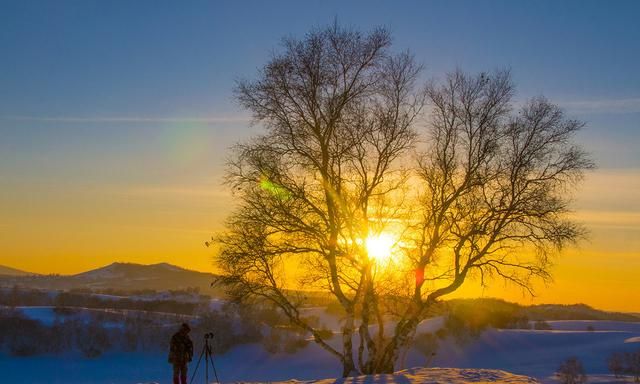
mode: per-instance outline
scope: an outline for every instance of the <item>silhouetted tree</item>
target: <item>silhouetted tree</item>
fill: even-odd
[[[364,239],[393,215],[386,203],[392,192],[404,185],[407,175],[397,162],[413,146],[416,135],[411,126],[422,107],[422,96],[413,92],[418,68],[409,54],[394,55],[389,52],[390,38],[386,30],[378,29],[367,35],[334,26],[312,32],[302,41],[291,39],[284,41],[284,52],[276,56],[263,68],[257,81],[239,83],[237,92],[240,102],[254,114],[255,119],[267,127],[266,134],[249,143],[238,146],[229,168],[228,181],[242,202],[240,207],[227,223],[228,232],[216,239],[223,248],[217,259],[225,271],[224,281],[236,296],[259,296],[275,302],[294,324],[310,332],[319,344],[342,361],[345,375],[355,369],[352,335],[356,329],[355,314],[365,295],[372,295],[372,264],[364,251]],[[308,284],[327,289],[335,295],[346,313],[343,331],[343,349],[339,350],[330,345],[299,311],[300,297],[292,297],[292,280],[284,277],[287,263],[294,261],[306,272],[300,277]]]
[[[640,350],[634,352],[628,352],[624,354],[625,365],[624,372],[630,375],[634,376],[636,382],[640,382]]]
[[[620,377],[621,374],[624,373],[625,367],[625,357],[622,353],[618,352],[613,352],[607,360],[607,363],[609,371],[614,374],[615,377]]]
[[[561,364],[556,373],[556,375],[561,383],[566,384],[582,384],[587,382],[587,378],[582,364],[576,357],[571,357]]]
[[[541,97],[528,102],[515,114],[511,113],[513,86],[508,71],[470,76],[458,71],[449,75],[443,85],[430,84],[423,93],[415,87],[420,68],[409,53],[392,54],[389,34],[381,28],[366,34],[334,26],[311,32],[302,40],[286,39],[281,53],[275,55],[259,73],[257,80],[238,82],[237,99],[267,131],[253,140],[237,146],[228,166],[227,180],[240,203],[227,222],[226,231],[213,239],[221,249],[215,260],[224,272],[221,280],[237,299],[261,298],[274,302],[293,324],[309,332],[316,342],[343,362],[343,376],[355,370],[365,373],[392,372],[401,348],[408,346],[418,324],[440,298],[458,289],[469,276],[478,276],[484,284],[491,277],[500,277],[530,291],[532,277],[548,278],[549,254],[581,236],[583,229],[566,218],[569,190],[591,163],[571,139],[583,123],[565,118],[561,110]],[[345,313],[341,348],[334,348],[299,310],[306,298],[298,289],[302,284],[307,288],[322,289],[333,293]],[[382,263],[367,252],[366,238],[388,230],[396,234],[393,257]],[[421,138],[415,130],[426,99],[432,107],[427,131]],[[425,142],[418,162],[411,149]],[[396,320],[393,331],[385,333],[388,318]],[[357,349],[352,335],[359,334]]]

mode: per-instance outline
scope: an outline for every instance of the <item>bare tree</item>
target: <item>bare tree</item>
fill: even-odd
[[[401,348],[408,346],[418,324],[441,297],[458,289],[468,276],[478,275],[483,283],[491,277],[501,277],[529,290],[531,277],[547,278],[550,246],[558,248],[582,235],[579,227],[566,219],[568,190],[591,164],[570,138],[583,124],[565,118],[560,110],[543,99],[533,99],[515,116],[510,113],[513,88],[508,72],[468,76],[460,72],[451,74],[444,85],[417,90],[416,84],[420,69],[409,53],[392,54],[389,34],[382,28],[367,34],[334,26],[309,33],[303,40],[284,39],[282,52],[274,56],[260,72],[257,80],[238,82],[237,99],[266,129],[264,134],[236,147],[228,168],[227,180],[239,201],[238,207],[228,220],[226,231],[213,239],[221,247],[216,259],[230,293],[240,299],[265,299],[277,305],[293,324],[309,332],[318,344],[342,361],[344,377],[354,371],[365,373],[392,372]],[[335,348],[299,309],[305,304],[304,289],[330,291],[345,312],[341,348]],[[394,232],[393,258],[378,261],[367,246],[367,239],[385,232]],[[412,150],[420,141],[416,128],[426,99],[432,107],[424,154],[417,163]],[[534,254],[521,250],[530,244],[537,250]]]
[[[393,336],[380,357],[381,371],[389,371],[399,348],[406,344],[424,314],[439,298],[457,290],[469,276],[477,275],[483,285],[492,277],[501,278],[531,293],[532,278],[549,279],[549,258],[552,252],[579,238],[585,233],[580,226],[567,218],[570,191],[581,178],[584,170],[594,166],[585,153],[572,142],[572,137],[584,124],[580,122],[566,119],[560,109],[543,98],[530,99],[515,115],[511,113],[513,85],[508,71],[470,76],[457,71],[449,74],[443,85],[432,84],[428,88],[428,98],[432,108],[427,148],[419,163],[420,194],[418,199],[422,208],[413,227],[414,246],[407,249],[409,258],[416,272],[416,279],[405,310],[400,316]]]
[[[277,304],[293,323],[309,331],[320,345],[341,360],[345,376],[356,369],[353,357],[353,338],[356,308],[371,289],[373,263],[368,259],[364,242],[372,231],[378,230],[395,215],[389,202],[405,183],[407,174],[398,161],[407,154],[416,136],[411,125],[422,108],[423,96],[413,91],[419,68],[408,53],[394,55],[389,52],[390,36],[384,29],[378,29],[366,35],[335,26],[312,32],[302,40],[287,39],[283,44],[284,52],[274,57],[263,69],[258,80],[240,82],[237,89],[238,99],[268,131],[250,143],[239,145],[229,167],[228,181],[242,202],[228,222],[228,231],[216,239],[222,247],[217,262],[225,271],[224,283],[239,297],[262,297]],[[318,330],[312,327],[299,311],[302,300],[294,295],[291,277],[293,266],[297,267],[297,280],[302,280],[306,286],[331,291],[346,312],[342,350],[329,345]]]
[[[626,373],[633,376],[635,382],[640,382],[640,350],[633,352],[626,352],[624,355],[625,364],[624,371]]]
[[[610,372],[613,373],[616,378],[620,377],[624,373],[625,367],[624,362],[625,364],[625,355],[620,352],[613,352],[607,360],[607,365]]]
[[[571,357],[561,364],[556,373],[556,375],[562,384],[583,384],[587,382],[587,377],[583,366],[581,362],[575,357]]]

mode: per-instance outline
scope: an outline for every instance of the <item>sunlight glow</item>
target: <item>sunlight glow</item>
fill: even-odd
[[[393,236],[387,233],[381,233],[377,235],[371,235],[366,239],[365,243],[368,255],[372,259],[378,263],[388,262],[392,259],[393,249],[396,242]]]

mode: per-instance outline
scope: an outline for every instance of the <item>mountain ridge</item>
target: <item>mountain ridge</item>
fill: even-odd
[[[17,276],[37,275],[38,274],[34,273],[22,270],[4,265],[0,265],[0,275]]]
[[[211,284],[216,277],[214,273],[191,270],[164,262],[152,264],[144,264],[121,262],[116,262],[75,274],[65,275],[37,275],[33,274],[19,275],[0,275],[0,286],[8,287],[17,285],[29,288],[42,289],[67,290],[76,289],[133,291],[142,290],[155,290],[159,291],[174,290],[182,290],[192,288],[198,288],[202,293],[219,294],[221,290],[212,288]]]

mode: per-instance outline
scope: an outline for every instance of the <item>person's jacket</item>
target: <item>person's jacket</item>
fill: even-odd
[[[191,361],[193,356],[193,344],[188,334],[179,331],[173,335],[171,339],[169,355],[168,359],[169,363],[176,364],[183,364]]]

